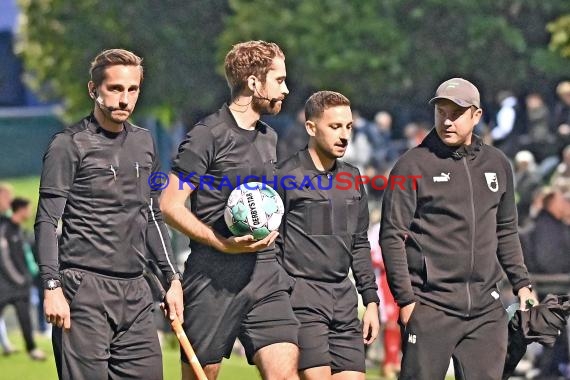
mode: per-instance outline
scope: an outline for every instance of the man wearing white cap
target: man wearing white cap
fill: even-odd
[[[454,359],[456,376],[461,379],[501,379],[507,344],[507,317],[500,301],[498,285],[505,272],[522,305],[528,301],[537,302],[531,288],[528,272],[524,264],[518,233],[512,169],[505,155],[496,148],[486,145],[472,132],[482,115],[479,92],[471,82],[461,78],[453,78],[440,85],[430,103],[434,105],[435,126],[419,146],[412,149],[399,159],[390,176],[421,176],[416,186],[395,186],[384,194],[380,239],[389,285],[396,301],[401,308],[400,323],[403,330],[403,354],[401,379],[428,380],[444,379],[450,358]]]

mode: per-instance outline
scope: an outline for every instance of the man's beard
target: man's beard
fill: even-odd
[[[279,113],[281,109],[281,101],[274,102],[256,97],[253,97],[251,106],[253,110],[261,115],[275,115]]]

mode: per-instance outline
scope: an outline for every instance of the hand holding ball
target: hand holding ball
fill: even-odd
[[[284,205],[278,193],[272,188],[266,184],[258,182],[250,182],[239,186],[232,191],[228,199],[224,213],[224,219],[230,231],[236,236],[242,236],[250,234],[257,240],[261,240],[270,234],[270,232],[278,229],[280,225],[284,211]]]

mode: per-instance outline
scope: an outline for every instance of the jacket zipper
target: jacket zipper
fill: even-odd
[[[467,310],[466,317],[470,316],[472,305],[472,300],[470,290],[470,283],[473,271],[474,265],[474,254],[475,222],[475,211],[473,191],[472,180],[467,162],[466,156],[461,160],[463,160],[467,175],[469,185],[471,206],[471,214],[472,218],[471,227],[471,241],[470,260],[469,275],[467,279],[466,285],[468,306]]]

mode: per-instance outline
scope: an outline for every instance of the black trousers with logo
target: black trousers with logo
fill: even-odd
[[[456,379],[499,380],[502,376],[506,355],[508,330],[506,313],[498,300],[497,307],[484,314],[475,317],[467,318],[452,315],[428,305],[417,302],[407,326],[402,329],[402,346],[403,356],[400,380],[444,380],[451,358],[453,358]]]

